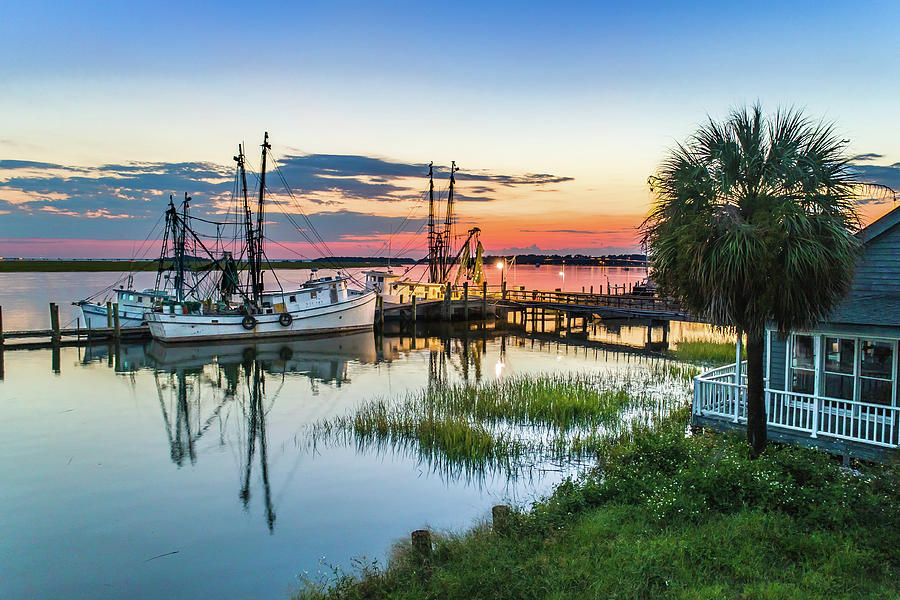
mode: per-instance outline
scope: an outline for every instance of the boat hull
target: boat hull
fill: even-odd
[[[85,326],[92,329],[108,327],[108,313],[105,306],[88,303],[80,304]],[[135,310],[128,310],[120,306],[119,309],[119,321],[120,327],[137,327],[142,325],[145,320],[143,311]]]
[[[372,293],[352,297],[348,300],[318,307],[279,313],[253,315],[257,322],[251,330],[243,327],[244,315],[238,314],[167,314],[154,312],[147,315],[147,321],[153,338],[166,342],[181,342],[201,340],[253,339],[258,338],[285,337],[356,331],[373,328],[374,322],[376,294]],[[280,323],[283,314],[288,314],[292,317],[290,325],[285,326]]]

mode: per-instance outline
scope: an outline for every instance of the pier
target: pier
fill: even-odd
[[[4,331],[2,323],[2,307],[0,307],[0,349],[28,349],[52,347],[82,345],[97,342],[113,342],[123,340],[138,340],[150,338],[149,326],[127,327],[120,327],[116,304],[114,316],[110,325],[104,328],[62,328],[59,324],[59,308],[57,304],[51,302],[49,306],[51,327],[46,329]]]

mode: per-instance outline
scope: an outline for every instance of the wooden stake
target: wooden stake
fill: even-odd
[[[113,303],[112,307],[113,307],[114,337],[117,341],[120,337],[120,324],[119,307],[118,303]]]
[[[112,302],[108,301],[106,302],[107,314],[107,328],[113,328]]]
[[[55,345],[60,343],[60,329],[58,308],[57,304],[52,302],[49,304],[50,310],[50,317],[52,334],[51,335],[52,343]]]
[[[469,321],[469,315],[468,292],[468,282],[466,281],[463,285],[464,292],[463,311],[463,316],[465,321]]]
[[[426,561],[430,559],[432,551],[432,543],[430,533],[430,531],[423,529],[411,532],[411,538],[412,546],[417,555],[422,561]]]

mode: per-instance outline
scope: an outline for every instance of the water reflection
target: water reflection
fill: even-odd
[[[126,348],[127,360],[123,358],[122,348],[109,348],[106,352],[117,372],[126,372],[144,366],[153,370],[171,461],[181,468],[187,460],[194,465],[197,460],[197,442],[212,429],[217,428],[220,446],[226,446],[226,430],[229,425],[238,429],[237,437],[241,458],[241,480],[239,497],[246,512],[250,509],[252,475],[255,468],[259,471],[266,523],[270,532],[274,531],[275,515],[269,478],[267,418],[280,394],[287,376],[300,376],[309,380],[311,393],[316,394],[319,383],[329,383],[338,387],[349,382],[348,367],[350,362],[369,363],[376,361],[375,341],[371,332],[345,336],[259,343],[212,343],[201,345],[169,345],[157,342]],[[85,361],[100,360],[105,353],[102,349],[98,354],[85,354]],[[267,395],[267,376],[276,387]]]

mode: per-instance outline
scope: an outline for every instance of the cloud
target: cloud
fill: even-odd
[[[869,161],[883,158],[884,155],[876,153],[866,153],[858,155],[851,158],[851,161],[856,162],[865,161]]]
[[[860,164],[856,162],[852,165],[853,169],[864,182],[885,186],[894,190],[900,192],[900,162],[887,165]],[[863,199],[858,202],[862,205],[871,205],[886,204],[894,200],[892,194],[888,193],[878,194],[873,197]],[[854,161],[866,161],[883,156],[872,152],[854,157]]]
[[[162,237],[161,224],[171,194],[178,203],[186,191],[192,197],[191,214],[214,221],[235,220],[232,199],[239,192],[234,166],[201,161],[173,162],[124,162],[92,166],[70,165],[36,161],[0,159],[0,239],[64,239],[105,240],[112,244],[116,240],[154,240]],[[280,212],[291,214],[294,220],[306,226],[299,214],[301,207],[323,239],[339,248],[380,249],[393,234],[393,247],[408,246],[414,256],[426,242],[415,237],[423,228],[428,181],[428,165],[357,155],[291,153],[277,158],[268,170],[266,184],[270,194],[268,236],[287,244],[302,243],[302,237]],[[464,169],[457,171],[455,199],[461,203],[493,201],[511,187],[540,188],[550,183],[570,182],[573,178],[544,174],[514,174]],[[449,168],[434,166],[436,198],[445,200]],[[248,186],[252,195],[258,180],[248,159]],[[405,205],[385,216],[382,202]],[[287,181],[293,194],[292,199],[282,181]]]

